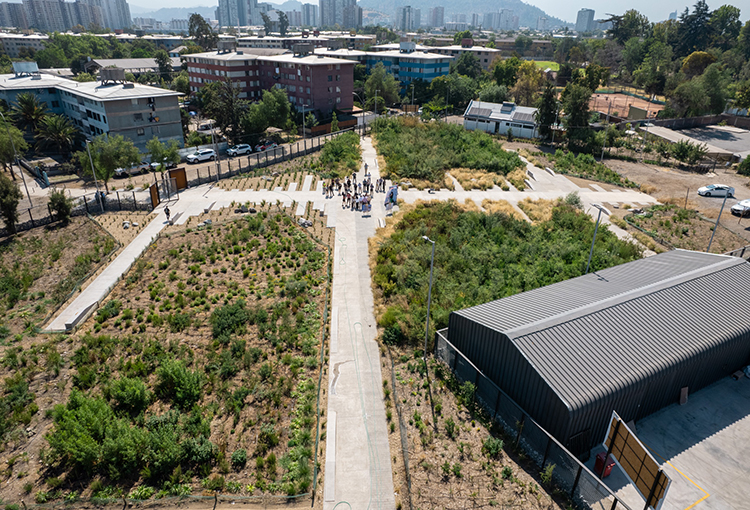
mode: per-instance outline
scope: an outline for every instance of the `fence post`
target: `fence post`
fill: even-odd
[[[550,437],[548,437],[548,441],[543,458],[542,464],[540,469],[544,469],[549,453],[552,441]]]
[[[517,448],[519,444],[523,428],[524,428],[526,414],[522,414],[522,417],[519,424],[518,425],[518,431],[517,436],[515,442],[515,447]]]
[[[208,180],[210,181],[212,180],[211,171],[211,165],[209,165],[208,168]]]
[[[199,169],[196,169],[197,175],[198,185],[202,184],[200,173]]]
[[[286,158],[286,152],[284,147],[283,146],[281,147],[282,151],[282,161],[286,159],[292,159],[290,158]],[[291,150],[290,151],[291,153]]]
[[[500,391],[498,391],[498,395],[496,401],[496,403],[494,409],[493,421],[496,421],[497,419],[497,411],[499,404],[500,398],[502,394]]]
[[[86,196],[84,194],[84,197],[83,195],[84,203],[87,214],[90,214],[89,210],[88,203]]]
[[[578,485],[582,471],[583,467],[580,464],[570,493],[571,498],[573,498],[575,493],[575,491]]]
[[[31,212],[31,208],[29,208],[28,211],[31,222],[32,228],[35,227],[35,223]]]
[[[138,204],[136,200],[135,192],[133,191],[132,190],[132,194],[134,206],[134,210],[138,210]]]
[[[120,198],[119,191],[116,192],[118,203],[118,207],[121,212],[122,208]]]
[[[256,152],[256,168],[260,166],[259,154],[260,153]]]
[[[48,214],[50,217],[51,219],[52,215],[51,208],[49,202],[47,205],[48,210]]]

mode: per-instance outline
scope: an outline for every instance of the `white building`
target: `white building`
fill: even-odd
[[[536,138],[538,126],[536,120],[537,108],[517,106],[515,103],[507,102],[500,104],[471,100],[464,114],[464,127],[469,130],[474,130],[478,129],[492,134],[501,135],[507,134],[508,130],[512,130],[514,136],[526,138]]]

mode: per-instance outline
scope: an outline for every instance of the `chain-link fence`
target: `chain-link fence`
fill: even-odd
[[[558,441],[538,424],[504,392],[478,369],[459,351],[447,339],[448,330],[437,331],[435,351],[436,358],[450,367],[459,382],[470,382],[476,386],[475,396],[480,405],[484,407],[492,418],[513,440],[514,444],[521,448],[541,472],[553,465],[552,472],[552,480],[559,489],[567,493],[574,502],[584,508],[599,510],[630,509],[627,505],[617,496],[590,470]]]

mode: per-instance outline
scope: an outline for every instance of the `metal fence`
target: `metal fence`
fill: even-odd
[[[475,396],[478,403],[488,412],[490,417],[509,435],[541,472],[548,466],[553,465],[552,480],[559,489],[567,493],[574,502],[584,508],[600,510],[629,509],[627,505],[616,495],[590,470],[558,441],[538,424],[519,406],[447,340],[447,328],[436,333],[435,357],[446,364],[453,372],[460,382],[470,382],[476,386]]]

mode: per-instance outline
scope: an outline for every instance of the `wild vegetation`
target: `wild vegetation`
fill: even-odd
[[[318,163],[324,166],[322,173],[324,178],[343,178],[358,170],[361,161],[360,150],[360,136],[352,131],[348,131],[326,141],[322,148]]]
[[[547,157],[554,162],[554,169],[556,172],[573,176],[607,183],[625,187],[634,188],[639,186],[628,179],[623,177],[603,164],[596,161],[592,155],[583,153],[576,155],[571,152],[558,149],[554,155],[548,155]]]
[[[39,471],[19,462],[9,475],[26,483],[38,503],[81,496],[106,499],[125,493],[132,498],[187,494],[202,488],[248,494],[301,494],[311,490],[317,422],[316,404],[323,308],[328,282],[328,253],[285,213],[263,210],[258,214],[194,231],[173,232],[161,238],[142,256],[80,332],[68,338],[54,339],[48,344],[6,348],[5,367],[26,367],[5,380],[9,396],[0,402],[14,424],[52,420]],[[26,416],[34,410],[26,390],[36,374],[45,372],[61,394],[51,401],[46,415]]]
[[[461,126],[444,123],[423,123],[414,118],[401,117],[392,119],[380,118],[373,124],[378,152],[386,161],[385,174],[395,181],[407,179],[417,179],[430,181],[438,186],[443,182],[445,172],[453,168],[481,169],[500,175],[505,175],[524,165],[517,154],[504,151],[501,146],[489,135],[480,131],[468,131]]]
[[[466,210],[454,202],[420,204],[400,217],[392,234],[381,241],[373,251],[373,280],[379,305],[377,317],[385,343],[418,345],[423,341],[430,262],[430,245],[420,238],[425,234],[436,243],[430,326],[438,329],[447,326],[449,312],[581,275],[584,271],[595,225],[590,217],[576,208],[574,197],[553,207],[551,218],[535,225],[501,214],[486,214]],[[605,228],[600,226],[591,267],[600,269],[640,258],[640,250],[634,245],[620,240]]]

